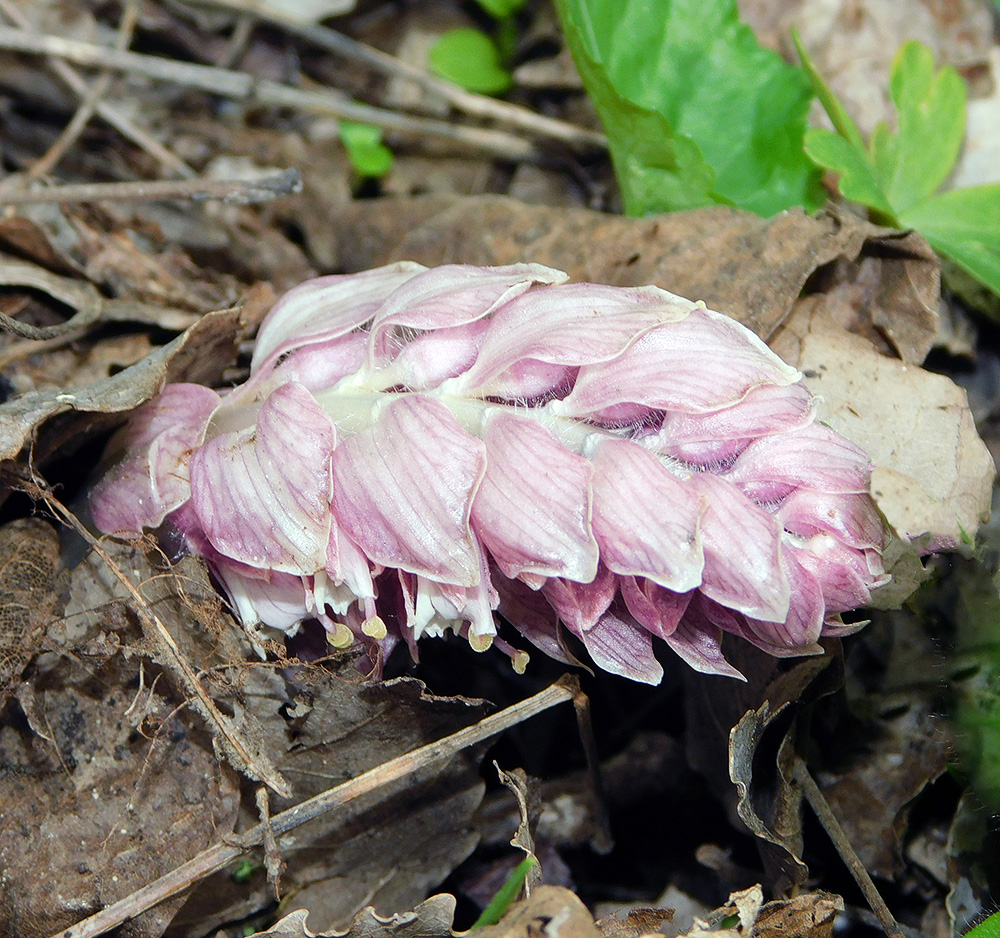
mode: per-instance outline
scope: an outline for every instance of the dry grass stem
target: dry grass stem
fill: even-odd
[[[118,50],[57,36],[33,34],[25,30],[0,27],[0,48],[30,54],[55,56],[88,67],[104,67],[143,76],[152,80],[174,83],[232,99],[264,105],[326,114],[337,119],[371,124],[388,131],[414,136],[430,135],[450,140],[516,162],[540,162],[544,155],[533,142],[503,131],[457,125],[444,121],[412,116],[351,101],[341,93],[328,89],[309,91],[278,82],[259,79],[242,72]]]
[[[362,795],[385,786],[426,767],[443,762],[464,749],[488,739],[560,703],[573,700],[580,691],[575,678],[567,677],[534,695],[453,734],[392,759],[341,784],[333,787],[253,827],[236,843],[219,843],[203,851],[186,863],[98,913],[56,934],[51,938],[94,938],[181,892],[205,877],[221,869],[247,851],[264,843],[268,837],[276,838]]]

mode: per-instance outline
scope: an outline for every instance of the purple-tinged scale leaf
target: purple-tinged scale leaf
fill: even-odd
[[[413,391],[429,390],[437,387],[445,380],[459,375],[470,367],[475,360],[489,324],[487,320],[478,320],[458,326],[443,328],[416,336],[400,348],[388,370],[391,374],[394,383]]]
[[[664,671],[655,656],[652,645],[652,635],[637,624],[609,610],[602,615],[595,624],[585,631],[577,632],[594,663],[606,671],[638,682],[655,685],[661,681]]]
[[[824,622],[825,612],[824,597],[818,580],[797,561],[795,551],[785,546],[781,553],[781,564],[790,586],[790,602],[787,616],[780,621],[771,622],[747,616],[746,623],[757,637],[771,645],[779,646],[791,649],[811,645],[819,639]]]
[[[700,590],[705,596],[733,609],[766,621],[782,621],[789,613],[790,585],[780,562],[781,532],[774,518],[747,498],[735,485],[709,473],[701,473],[691,477],[691,485],[703,496],[706,507],[701,519],[700,529],[705,562]]]
[[[469,524],[472,500],[485,471],[486,445],[461,428],[449,409],[441,402],[415,393],[388,401],[371,427],[342,442],[333,455],[333,513],[354,542],[376,563],[461,586],[473,587],[480,582],[480,550]]]
[[[499,611],[511,624],[514,628],[537,648],[553,659],[571,666],[581,666],[581,662],[571,653],[566,643],[562,628],[552,607],[538,590],[532,590],[521,580],[508,578],[498,571],[494,571],[492,580],[499,596]]]
[[[708,622],[692,622],[682,619],[677,628],[671,635],[665,637],[665,641],[672,650],[693,669],[701,673],[730,677],[740,680],[746,680],[745,676],[725,659],[721,650],[722,630]]]
[[[512,578],[524,573],[565,578],[584,583],[592,581],[597,573],[599,549],[590,527],[592,466],[588,460],[567,450],[547,429],[531,418],[496,412],[487,420],[483,436],[487,452],[486,471],[473,503],[471,516],[474,530],[502,572]]]
[[[604,563],[615,573],[646,577],[680,594],[696,587],[701,583],[704,560],[698,529],[700,516],[704,507],[698,490],[676,476],[653,454],[633,442],[607,439],[601,442],[593,456],[594,480],[593,526]]]
[[[224,556],[255,567],[309,576],[325,566],[331,523],[329,507],[331,492],[330,458],[336,441],[332,422],[305,387],[291,382],[274,390],[260,408],[256,426],[218,436],[201,447],[191,460],[192,505],[206,539]]]
[[[776,513],[776,517],[786,530],[804,538],[820,533],[829,533],[851,547],[881,549],[884,545],[885,533],[882,521],[874,502],[867,494],[832,494],[804,488],[792,493],[784,500]]]
[[[693,413],[709,412],[738,403],[752,389],[766,384],[789,385],[801,378],[799,373],[781,360],[758,337],[731,319],[703,308],[694,308],[686,318],[645,331],[618,356],[595,364],[584,364],[571,393],[554,408],[559,414],[584,418],[623,403],[638,404],[654,408]]]
[[[653,448],[684,462],[700,466],[713,466],[729,462],[757,438],[804,426],[812,420],[815,408],[814,398],[803,385],[782,386],[768,384],[753,388],[737,403],[712,412],[697,414],[674,411],[665,414]]]
[[[869,460],[865,453],[848,440],[822,424],[813,423],[780,435],[760,438],[748,446],[725,475],[728,480],[739,486],[747,495],[760,504],[777,503],[799,488],[805,488],[833,494],[860,494],[869,492]]]
[[[502,267],[475,267],[464,265],[445,265],[418,273],[394,291],[385,301],[374,317],[370,331],[368,354],[368,367],[373,368],[391,358],[392,345],[403,345],[401,340],[392,341],[393,332],[399,328],[433,330],[464,325],[489,315],[497,308],[529,290],[535,284],[562,284],[568,277],[564,272],[535,264],[516,264]]]
[[[875,551],[858,551],[847,546],[835,537],[825,534],[816,534],[800,547],[786,545],[786,549],[794,550],[799,563],[815,576],[821,588],[827,613],[839,613],[869,605],[872,589],[887,582],[889,578],[882,568],[880,555]]]
[[[286,293],[270,311],[260,326],[251,363],[251,373],[275,365],[284,354],[297,347],[319,341],[328,341],[348,333],[366,323],[394,290],[426,268],[416,263],[403,261],[358,274],[326,276],[307,281]]]
[[[209,420],[221,401],[216,392],[200,385],[179,383],[167,386],[159,396],[138,409],[112,443],[112,448],[124,451],[126,456],[97,483],[90,496],[90,505],[94,522],[101,531],[121,537],[138,537],[144,528],[157,528],[167,515],[188,500],[190,493],[188,463],[191,453],[202,443]]]
[[[566,627],[578,635],[591,629],[608,609],[615,597],[617,590],[617,577],[601,564],[593,581],[587,584],[582,584],[558,578],[551,578],[541,587],[541,591]]]
[[[519,297],[497,310],[492,319],[492,325],[475,364],[456,381],[455,393],[489,395],[496,394],[495,381],[508,369],[527,358],[552,364],[570,366],[603,361],[617,356],[643,332],[662,323],[682,319],[694,306],[688,301],[655,287],[619,288],[584,283],[564,285],[558,289],[533,291]]]
[[[666,638],[675,632],[688,607],[694,591],[679,593],[666,589],[647,579],[628,576],[620,578],[620,589],[622,597],[631,615],[652,634],[661,638]]]

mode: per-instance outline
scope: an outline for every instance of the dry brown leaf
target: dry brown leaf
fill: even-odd
[[[201,850],[231,828],[239,805],[236,775],[216,761],[208,736],[191,723],[182,701],[171,694],[168,683],[156,680],[157,668],[121,655],[121,645],[136,639],[124,619],[94,617],[74,641],[36,659],[32,685],[20,689],[21,716],[10,706],[0,724],[0,861],[5,873],[0,905],[0,928],[6,934],[42,938],[123,897]],[[131,921],[127,936],[160,936],[180,902],[173,900]]]
[[[40,647],[56,609],[55,581],[60,562],[59,536],[51,525],[39,518],[15,519],[0,529],[0,708],[5,704],[8,692],[28,663]]]
[[[634,219],[587,210],[528,205],[496,195],[454,200],[441,197],[384,201],[375,211],[369,203],[349,206],[332,220],[340,244],[332,265],[354,271],[403,258],[426,264],[463,263],[490,265],[532,261],[565,270],[575,279],[625,286],[653,283],[733,316],[767,339],[790,315],[794,302],[817,272],[839,261],[838,278],[851,278],[855,265],[873,272],[876,279],[867,292],[868,305],[857,313],[868,320],[870,334],[879,334],[882,324],[870,321],[877,311],[896,310],[894,327],[902,339],[896,351],[907,360],[920,361],[927,354],[936,328],[937,260],[922,239],[869,225],[847,216],[822,215],[814,219],[794,209],[767,221],[753,214],[721,207]]]
[[[877,354],[864,339],[820,325],[801,338],[797,355],[782,345],[776,350],[804,372],[806,385],[820,398],[819,418],[866,450],[873,462],[872,491],[881,510],[898,534],[926,549],[950,548],[972,536],[988,518],[995,470],[991,455],[977,433],[964,391],[947,378]]]
[[[383,912],[411,907],[471,852],[479,838],[472,819],[483,793],[475,752],[439,771],[410,776],[305,825],[277,844],[286,867],[280,880],[289,897],[282,910],[309,910],[314,928],[340,928],[368,904]],[[279,770],[295,786],[292,800],[272,799],[273,814],[416,747],[476,721],[484,712],[480,702],[433,697],[417,681],[401,680],[380,684],[364,683],[348,662],[337,675],[313,667],[278,673],[255,668],[242,683],[242,695],[257,716],[267,749],[273,753]],[[275,896],[262,871],[245,883],[236,883],[228,870],[203,882],[172,925],[171,935],[200,935],[213,926],[266,909]],[[245,813],[243,824],[249,827],[256,819]]]
[[[58,415],[75,413],[82,414],[124,415],[148,400],[170,381],[190,381],[211,384],[218,382],[224,369],[235,361],[237,339],[243,329],[239,310],[226,310],[206,315],[183,334],[134,365],[119,373],[85,387],[32,392],[0,405],[0,462],[16,458],[32,438],[37,437],[42,426]],[[74,432],[63,423],[35,444],[35,461],[41,462]],[[106,426],[112,421],[91,421]],[[77,424],[84,425],[88,422],[81,417]]]

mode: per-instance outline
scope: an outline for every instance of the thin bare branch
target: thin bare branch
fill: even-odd
[[[297,26],[284,24],[284,28],[313,44],[350,60],[366,65],[386,75],[405,78],[417,84],[425,90],[441,97],[462,112],[477,117],[491,119],[532,135],[557,140],[575,148],[586,150],[603,150],[607,148],[607,139],[604,135],[555,118],[551,118],[515,104],[468,91],[420,68],[336,31],[322,26]]]
[[[103,70],[91,86],[70,121],[56,140],[22,177],[12,176],[11,180],[19,187],[25,187],[35,180],[51,172],[62,158],[79,138],[95,113],[97,106],[111,85],[112,72]],[[114,48],[127,49],[132,39],[138,18],[138,5],[136,0],[127,0],[123,7]]]
[[[504,131],[457,125],[443,121],[408,115],[351,101],[342,94],[330,89],[308,91],[270,80],[259,80],[243,72],[118,50],[57,36],[33,34],[23,30],[0,27],[0,48],[30,54],[55,56],[87,67],[104,67],[147,77],[153,80],[175,83],[232,99],[329,115],[337,119],[368,123],[401,134],[420,136],[431,135],[471,146],[507,160],[531,162],[541,161],[543,154],[532,142]]]
[[[201,178],[114,183],[73,184],[15,192],[0,191],[0,207],[43,203],[69,203],[107,201],[220,200],[230,203],[249,204],[268,201],[279,196],[300,192],[302,187],[301,175],[296,169],[289,169],[253,180],[218,180]]]
[[[269,836],[278,837],[367,793],[382,788],[423,768],[442,763],[464,749],[488,739],[560,703],[574,699],[578,689],[575,678],[564,678],[537,694],[442,739],[425,745],[388,761],[346,782],[331,788],[253,827],[236,843],[217,843],[162,877],[92,916],[60,932],[51,938],[94,938],[188,888],[198,881],[224,867],[245,852],[261,844]]]
[[[802,759],[796,756],[794,763],[793,777],[842,859],[864,895],[884,932],[890,938],[904,938],[902,931],[854,849],[834,812]]]
[[[152,156],[165,168],[174,174],[183,177],[194,177],[195,171],[148,133],[136,125],[116,108],[104,101],[96,101],[95,111],[110,125]],[[56,58],[51,62],[54,73],[80,98],[85,100],[89,92],[88,85],[80,75],[63,61]],[[30,22],[13,0],[0,0],[0,11],[23,32],[30,36],[37,36]],[[14,33],[19,30],[7,30]]]

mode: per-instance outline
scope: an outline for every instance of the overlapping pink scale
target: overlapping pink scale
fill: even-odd
[[[575,664],[574,642],[603,670],[652,684],[662,677],[658,643],[701,672],[740,677],[724,656],[728,634],[779,656],[817,653],[820,637],[850,631],[837,615],[862,606],[886,579],[880,559],[885,527],[868,493],[868,458],[851,443],[815,420],[813,400],[795,372],[738,322],[656,287],[622,288],[566,282],[564,273],[529,263],[491,269],[453,265],[433,269],[402,263],[361,274],[319,278],[293,290],[278,302],[261,327],[248,383],[223,395],[192,385],[173,385],[139,411],[117,437],[118,461],[91,494],[94,520],[104,532],[126,537],[167,522],[212,566],[243,622],[293,632],[304,619],[318,619],[336,644],[365,643],[374,662],[402,640],[415,655],[417,638],[455,632],[481,650],[493,642],[523,668],[526,658],[498,634],[497,613],[538,650]]]

